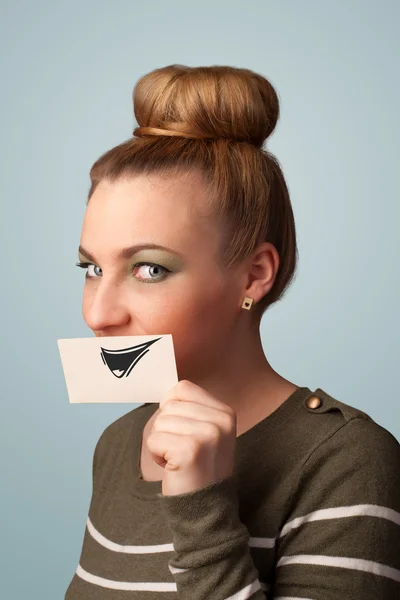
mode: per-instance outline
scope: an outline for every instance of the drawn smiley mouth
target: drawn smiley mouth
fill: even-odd
[[[131,372],[133,368],[139,361],[142,358],[149,352],[149,347],[161,338],[156,339],[132,347],[114,350],[105,349],[102,346],[100,354],[104,364],[108,367],[113,375],[118,378],[127,377]]]

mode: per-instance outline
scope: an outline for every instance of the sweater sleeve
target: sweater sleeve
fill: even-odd
[[[217,481],[201,489],[184,494],[169,496],[158,495],[159,499],[167,518],[173,537],[174,552],[169,562],[169,568],[176,581],[178,596],[181,600],[244,600],[250,598],[254,600],[266,600],[267,597],[262,589],[249,549],[249,532],[240,520],[237,493],[237,484],[235,476],[231,476]]]
[[[345,424],[314,450],[305,463],[301,477],[290,501],[291,513],[278,538],[276,577],[273,599],[296,598],[319,600],[352,600],[359,598],[366,600],[398,600],[400,596],[400,446],[391,434],[371,420],[356,418]]]

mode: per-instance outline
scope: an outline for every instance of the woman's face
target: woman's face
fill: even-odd
[[[206,192],[200,178],[192,175],[170,178],[155,175],[145,176],[141,175],[111,183],[104,181],[99,184],[89,202],[84,218],[79,255],[80,262],[89,263],[84,285],[83,314],[84,320],[97,336],[152,335],[172,333],[179,378],[194,378],[203,376],[216,366],[222,352],[228,353],[230,339],[241,310],[244,276],[233,270],[224,270],[220,265],[221,245],[221,232],[216,219],[207,215]],[[134,246],[131,251],[122,254],[121,250]]]

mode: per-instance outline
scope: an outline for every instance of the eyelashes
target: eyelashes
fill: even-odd
[[[134,277],[141,283],[155,283],[165,278],[166,274],[171,272],[170,270],[156,263],[145,262],[141,262],[134,265],[134,269],[139,268],[139,269],[144,266],[161,270],[162,272],[161,276],[154,278],[140,278]],[[97,267],[93,263],[87,262],[77,262],[75,266],[88,270],[89,266]],[[95,279],[100,277],[98,276],[89,275],[87,271],[86,276],[87,279]]]
[[[79,267],[87,270],[89,266],[96,266],[92,263],[86,262],[77,262],[76,265],[77,266]],[[87,272],[86,275],[87,277]],[[89,278],[91,277],[90,275]]]

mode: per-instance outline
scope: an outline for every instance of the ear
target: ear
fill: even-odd
[[[278,252],[273,244],[266,242],[262,242],[246,260],[247,266],[247,285],[244,291],[244,295],[253,298],[255,305],[272,289],[279,267],[280,261]]]

